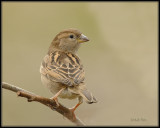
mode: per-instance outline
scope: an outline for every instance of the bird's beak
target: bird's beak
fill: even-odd
[[[81,35],[77,40],[80,44],[81,43],[89,41],[88,37],[82,34]]]

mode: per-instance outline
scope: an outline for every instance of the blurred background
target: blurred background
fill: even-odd
[[[41,83],[39,70],[41,61],[47,52],[50,44],[57,33],[66,28],[77,28],[91,40],[83,44],[79,50],[79,55],[83,63],[86,73],[86,82],[88,87],[99,101],[97,104],[88,104],[84,102],[75,112],[82,121],[88,125],[97,126],[124,126],[128,125],[133,126],[153,126],[158,125],[158,2],[2,2],[2,81],[15,85],[37,94],[48,98],[53,96],[45,86]],[[25,98],[17,97],[15,93],[2,89],[2,126],[65,126],[69,125],[74,126],[72,123],[56,112],[51,110],[45,106],[35,102],[28,103]],[[68,107],[74,106],[79,100],[58,99],[61,103]]]

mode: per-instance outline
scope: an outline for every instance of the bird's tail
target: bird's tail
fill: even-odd
[[[99,102],[97,100],[88,89],[87,89],[85,84],[79,84],[79,85],[69,88],[70,91],[76,94],[78,94],[82,97],[83,97],[84,100],[88,103],[90,103],[88,104]]]
[[[89,90],[85,89],[80,89],[79,92],[79,94],[83,97],[86,102],[90,104],[98,102],[97,101],[97,100],[92,94]]]

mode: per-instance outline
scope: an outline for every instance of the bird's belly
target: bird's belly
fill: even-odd
[[[41,80],[44,85],[48,87],[47,88],[51,91],[52,95],[53,93],[54,95],[62,89],[62,87],[63,87],[65,86],[61,84],[50,80],[45,76],[43,75],[41,75]],[[60,94],[58,97],[63,98],[74,99],[78,97],[80,95],[71,92],[71,90],[70,92],[67,86]]]
[[[69,89],[67,88],[63,90],[59,96],[60,98],[64,98],[73,99],[77,98],[79,95],[71,92],[72,91],[67,90]]]

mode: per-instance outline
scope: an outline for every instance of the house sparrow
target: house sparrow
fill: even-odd
[[[96,99],[92,94],[86,87],[84,80],[85,78],[85,74],[82,63],[81,63],[80,59],[76,54],[79,47],[81,43],[89,41],[89,39],[78,30],[76,29],[68,29],[63,31],[56,35],[56,36],[53,40],[50,46],[47,54],[44,58],[41,64],[40,70],[42,83],[48,87],[50,91],[54,94],[54,97],[52,97],[56,102],[58,106],[58,102],[57,97],[64,98],[73,99],[78,98],[79,100],[78,104],[72,108],[71,109],[73,113],[77,107],[83,102],[83,98],[88,104],[95,103],[98,101]]]

